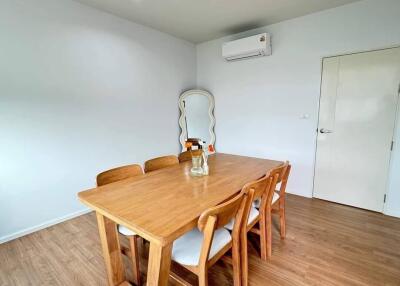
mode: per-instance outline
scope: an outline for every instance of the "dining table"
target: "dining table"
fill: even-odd
[[[96,212],[99,232],[109,285],[131,285],[126,277],[118,234],[117,225],[123,225],[150,243],[147,276],[147,285],[167,285],[169,276],[173,243],[176,239],[197,226],[197,221],[202,212],[227,200],[239,192],[246,183],[260,178],[268,172],[283,163],[279,161],[243,156],[219,153],[208,156],[209,175],[199,177],[190,175],[191,161],[184,162],[179,164],[113,183],[87,190],[78,193],[79,200]]]

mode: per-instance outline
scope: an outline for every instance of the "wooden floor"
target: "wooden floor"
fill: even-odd
[[[254,237],[250,239],[252,243],[249,246],[249,285],[258,285],[400,285],[400,219],[385,216],[371,212],[318,200],[289,195],[287,202],[287,238],[283,241],[279,239],[278,232],[274,229],[272,259],[268,262],[263,262],[256,256],[259,245]],[[93,214],[88,214],[4,244],[0,245],[0,285],[106,285],[105,269],[102,258],[95,217]],[[219,262],[209,270],[209,285],[232,285],[231,267],[223,262]],[[148,247],[146,243],[141,249],[142,258],[141,270],[145,276]],[[174,266],[174,270],[185,276],[195,286],[197,282],[194,276]]]

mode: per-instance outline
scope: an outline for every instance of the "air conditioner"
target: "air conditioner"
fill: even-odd
[[[270,34],[266,33],[260,34],[244,38],[229,42],[224,43],[222,47],[222,55],[225,60],[230,61],[262,56],[267,56],[271,55],[271,47]]]

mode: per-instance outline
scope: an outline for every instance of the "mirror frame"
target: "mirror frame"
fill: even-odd
[[[179,125],[181,129],[180,142],[182,147],[182,151],[186,151],[185,144],[185,140],[187,137],[186,120],[186,116],[185,109],[183,103],[184,99],[189,96],[195,94],[200,94],[207,97],[209,101],[209,108],[208,113],[210,120],[209,130],[210,136],[210,140],[209,144],[215,145],[215,139],[216,139],[214,131],[215,122],[214,111],[215,104],[213,95],[207,91],[203,90],[195,89],[191,89],[193,90],[188,90],[182,93],[179,98],[179,103],[180,112]]]

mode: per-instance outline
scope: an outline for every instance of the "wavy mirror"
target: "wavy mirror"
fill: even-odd
[[[214,131],[215,119],[213,112],[214,112],[214,98],[209,92],[202,90],[189,90],[183,93],[182,93],[179,99],[180,116],[179,123],[181,129],[180,142],[182,146],[182,150],[186,150],[185,145],[185,141],[188,140],[197,139],[206,142],[206,146],[210,144],[215,144],[215,135]]]

